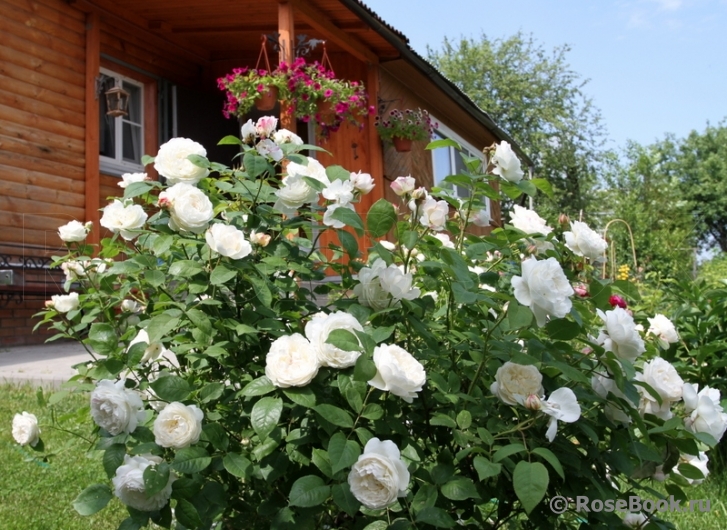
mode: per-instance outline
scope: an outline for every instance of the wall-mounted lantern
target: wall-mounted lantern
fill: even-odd
[[[107,105],[107,110],[106,114],[113,117],[128,116],[128,106],[130,97],[130,93],[117,86],[115,86],[106,91],[105,94]]]

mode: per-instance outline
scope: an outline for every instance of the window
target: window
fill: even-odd
[[[441,182],[448,176],[457,174],[462,172],[466,168],[460,154],[463,153],[468,156],[480,158],[484,161],[484,156],[481,151],[461,138],[461,137],[432,117],[432,121],[439,122],[439,127],[435,129],[432,135],[432,140],[451,139],[457,142],[462,148],[461,153],[452,147],[432,149],[432,154],[434,186],[445,188],[449,187],[452,191],[452,195],[459,198],[465,198],[470,195],[468,191],[458,186]],[[486,201],[486,211],[490,215],[490,202],[488,198]]]
[[[101,88],[99,98],[99,130],[100,166],[102,171],[116,175],[127,172],[142,171],[141,157],[144,153],[144,118],[143,114],[144,104],[144,84],[122,75],[105,69],[101,69]],[[119,86],[130,94],[127,116],[118,117],[108,116],[105,92],[115,86]]]

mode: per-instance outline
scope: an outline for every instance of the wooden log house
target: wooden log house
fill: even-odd
[[[214,80],[239,66],[255,66],[261,35],[278,33],[282,55],[293,56],[297,36],[324,40],[337,77],[364,81],[372,103],[383,113],[392,108],[425,108],[440,125],[438,135],[456,139],[474,154],[496,141],[511,139],[479,108],[410,47],[406,38],[358,0],[126,0],[0,0],[0,269],[0,346],[39,343],[48,336],[42,332],[31,333],[34,315],[62,282],[62,274],[48,270],[49,256],[63,252],[56,228],[71,220],[92,221],[95,227],[88,240],[97,244],[101,232],[98,222],[108,197],[121,195],[117,183],[122,173],[142,171],[140,156],[155,153],[161,143],[174,136],[190,137],[206,146],[210,159],[227,163],[234,153],[215,144],[223,135],[240,133],[238,122],[222,117],[223,96]],[[395,200],[388,183],[401,175],[413,175],[419,184],[429,188],[455,169],[458,158],[449,150],[425,151],[422,141],[409,153],[399,153],[381,143],[371,115],[361,130],[347,124],[324,144],[334,156],[323,156],[322,162],[371,173],[378,185],[358,209],[364,213],[379,197]],[[124,119],[107,117],[103,92],[116,84],[131,93],[129,115]],[[282,123],[314,143],[305,123]],[[320,59],[320,47],[311,53],[309,60]],[[492,217],[498,221],[497,205],[492,204]]]

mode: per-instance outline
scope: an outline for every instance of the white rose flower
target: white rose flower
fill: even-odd
[[[611,351],[619,358],[633,362],[638,356],[646,350],[644,342],[636,328],[633,318],[626,310],[620,307],[613,308],[615,309],[604,312],[599,309],[597,312],[598,316],[604,321],[605,326],[597,339],[598,343],[603,345],[606,351]]]
[[[66,281],[74,281],[82,277],[86,277],[86,272],[82,263],[78,261],[72,260],[61,263],[61,268],[65,275]]]
[[[564,232],[566,246],[577,255],[585,257],[593,261],[605,261],[605,252],[608,247],[607,243],[598,233],[593,230],[585,223],[577,221],[571,221],[571,231]]]
[[[12,423],[12,435],[15,441],[21,445],[30,445],[32,448],[36,446],[40,439],[40,429],[38,423],[37,417],[33,414],[23,411],[22,414],[15,414]]]
[[[685,411],[689,416],[684,419],[685,427],[692,432],[705,432],[711,435],[719,442],[727,429],[727,414],[724,413],[720,403],[720,394],[719,390],[708,387],[704,387],[698,394],[696,385],[685,384],[683,388],[683,394],[685,405]]]
[[[393,264],[383,269],[380,269],[379,276],[380,285],[383,290],[391,295],[394,305],[403,299],[412,300],[420,296],[420,289],[412,287],[413,278],[411,273],[404,273],[402,269]]]
[[[266,138],[258,142],[255,146],[256,151],[263,157],[269,157],[278,162],[283,159],[284,154],[282,150],[277,143],[270,139]]]
[[[327,199],[335,202],[340,205],[346,205],[352,201],[354,196],[354,185],[352,181],[333,180],[322,192],[323,197]]]
[[[490,226],[491,218],[489,214],[486,209],[480,209],[475,211],[470,215],[469,220],[474,224],[479,227],[486,227]]]
[[[117,183],[120,188],[127,188],[130,184],[138,182],[142,182],[150,179],[146,173],[125,173],[120,176],[122,180]]]
[[[307,176],[317,180],[326,186],[330,184],[325,167],[316,159],[311,157],[307,157],[307,164],[301,164],[293,162],[289,163],[286,169],[288,176],[300,175],[301,176]]]
[[[557,424],[558,420],[568,423],[572,423],[578,420],[581,414],[581,408],[573,391],[570,388],[564,387],[554,391],[547,400],[540,402],[540,411],[552,417],[549,421],[546,437],[550,443],[553,441],[557,432]]]
[[[521,163],[508,142],[502,141],[497,146],[494,154],[490,162],[495,166],[492,173],[500,176],[504,179],[514,183],[522,180],[524,174],[521,168]]]
[[[255,127],[257,133],[260,137],[265,138],[269,138],[275,130],[277,126],[278,122],[278,118],[271,116],[263,116],[257,120]]]
[[[434,237],[439,240],[442,244],[443,247],[453,249],[455,248],[455,244],[451,240],[448,234],[438,233],[438,234],[434,234]]]
[[[275,386],[284,388],[296,386],[304,386],[311,382],[318,372],[320,366],[317,352],[310,342],[302,334],[296,333],[289,336],[283,336],[277,339],[272,343],[266,358],[265,374]]]
[[[86,239],[88,232],[86,225],[78,221],[74,220],[66,224],[59,227],[58,232],[60,239],[66,242],[80,242]]]
[[[223,256],[229,257],[233,259],[241,259],[252,253],[252,246],[245,238],[244,233],[240,230],[233,226],[218,223],[212,225],[207,231],[205,237],[208,246],[214,251]]]
[[[662,400],[661,404],[648,392],[642,387],[637,387],[640,395],[639,411],[641,415],[652,414],[666,421],[672,417],[671,406],[674,402],[679,401],[682,397],[684,383],[673,366],[662,358],[656,358],[644,364],[643,373],[637,373],[634,379],[650,385],[658,393]]]
[[[385,261],[378,259],[374,261],[371,267],[363,267],[359,272],[358,277],[359,283],[355,285],[353,290],[359,301],[363,305],[379,310],[389,307],[392,301],[390,295],[382,288],[379,276],[380,272],[386,268]]]
[[[569,297],[573,295],[574,291],[557,260],[551,257],[545,260],[528,259],[522,262],[522,277],[514,276],[511,281],[514,291],[514,295],[518,302],[529,307],[535,316],[538,326],[544,326],[549,315],[558,318],[563,318],[571,311],[572,303]]]
[[[141,205],[135,204],[124,205],[120,200],[115,200],[103,209],[103,214],[100,220],[100,225],[115,233],[119,233],[127,241],[132,240],[140,234],[133,232],[140,230],[144,225],[148,217]]]
[[[243,142],[249,144],[253,142],[257,136],[257,131],[255,125],[250,118],[246,123],[242,125],[241,130],[241,138]]]
[[[372,191],[375,186],[375,182],[370,174],[360,172],[351,172],[350,176],[350,180],[353,184],[355,190],[359,192],[363,195],[365,195]]]
[[[356,330],[363,331],[363,327],[353,315],[339,311],[331,314],[319,313],[315,314],[305,327],[305,334],[318,356],[320,366],[344,369],[355,365],[356,361],[361,354],[359,351],[348,351],[342,350],[326,342],[331,332],[340,329],[348,331],[355,335]]]
[[[508,361],[496,371],[495,381],[490,387],[490,391],[502,401],[507,404],[514,406],[518,404],[523,405],[528,396],[533,395],[540,397],[544,395],[544,390],[542,386],[542,375],[535,366],[529,365],[521,365]]]
[[[172,230],[190,232],[198,234],[206,230],[209,223],[214,217],[213,205],[205,193],[194,186],[184,183],[178,183],[159,194],[159,203],[169,208],[170,217],[169,226]]]
[[[400,452],[395,443],[389,440],[382,441],[377,438],[371,438],[366,445],[363,453],[352,467],[348,477],[348,483],[353,496],[366,507],[373,510],[382,509],[393,503],[398,496],[404,496],[409,483],[410,475],[405,464],[400,457]]]
[[[334,228],[339,229],[343,228],[345,225],[345,223],[333,217],[334,212],[340,208],[344,208],[355,212],[355,210],[352,204],[340,204],[335,203],[328,205],[324,213],[322,221],[324,225]]]
[[[303,145],[304,143],[301,137],[294,133],[286,129],[280,129],[273,133],[272,137],[273,141],[279,145],[289,143],[298,146]]]
[[[90,396],[91,415],[95,423],[113,436],[123,433],[130,433],[134,431],[139,423],[144,417],[144,405],[138,393],[125,387],[125,378],[118,381],[106,380],[100,380]]]
[[[140,511],[147,512],[158,511],[166,505],[171,496],[173,483],[177,478],[174,472],[170,472],[168,482],[162,490],[150,496],[146,494],[143,473],[146,468],[161,463],[162,458],[150,455],[139,455],[135,456],[125,455],[123,464],[118,468],[112,480],[115,495],[127,506]]]
[[[156,444],[162,447],[181,449],[197,443],[202,431],[202,421],[205,414],[195,405],[185,405],[179,402],[172,402],[165,407],[154,421],[153,428]]]
[[[449,206],[447,202],[443,200],[438,201],[431,197],[427,197],[427,199],[420,205],[419,210],[420,217],[419,219],[420,223],[426,227],[436,231],[444,230],[449,212]]]
[[[198,155],[206,158],[207,153],[204,147],[200,144],[190,139],[184,138],[173,138],[161,146],[157,155],[155,158],[154,167],[159,174],[166,178],[169,185],[173,185],[179,183],[185,183],[191,185],[195,185],[209,174],[208,169],[194,165],[188,158],[189,155]]]
[[[602,374],[597,373],[592,377],[591,384],[593,389],[601,398],[607,399],[609,392],[615,397],[623,400],[630,404],[632,403],[618,387],[614,379],[609,378]],[[615,423],[629,424],[632,421],[629,415],[620,407],[613,403],[609,402],[605,405],[604,412],[606,417]]]
[[[650,326],[646,333],[656,336],[661,347],[665,349],[669,349],[669,344],[676,343],[679,341],[679,336],[672,321],[663,314],[657,314],[652,318],[648,318]]]
[[[623,524],[629,528],[640,529],[649,521],[644,514],[640,512],[635,513],[633,512],[628,512],[623,518]]]
[[[395,181],[391,183],[391,188],[397,196],[403,196],[407,194],[412,192],[415,188],[416,182],[414,178],[410,176],[399,176]]]
[[[426,381],[426,373],[422,364],[409,353],[401,347],[394,345],[381,344],[374,349],[373,358],[377,371],[375,377],[367,383],[380,390],[387,391],[402,398],[408,403],[412,403],[417,392],[421,391]]]
[[[547,225],[546,221],[538,215],[535,211],[522,207],[518,205],[514,205],[512,210],[509,213],[511,220],[511,224],[517,229],[527,234],[538,234],[546,236],[551,233],[553,229]]]
[[[140,343],[148,343],[140,362],[141,365],[161,358],[174,358],[176,361],[176,357],[173,352],[165,348],[162,342],[150,342],[148,334],[146,330],[142,329],[138,333],[135,338],[130,341],[126,351],[128,353],[133,345]]]
[[[79,293],[73,292],[66,295],[52,295],[49,305],[60,313],[66,313],[70,311],[78,309],[80,304],[79,299]]]
[[[142,311],[146,308],[143,305],[136,301],[131,299],[124,299],[120,305],[122,311],[126,312],[135,313]]]
[[[278,198],[273,207],[283,214],[291,217],[295,215],[296,211],[304,205],[314,203],[318,201],[318,193],[315,189],[308,185],[304,179],[304,175],[295,174],[286,176],[282,181],[283,187],[277,190],[275,194]]]
[[[255,244],[260,246],[265,247],[270,243],[271,238],[270,234],[260,233],[253,231],[250,235],[250,241]]]
[[[700,485],[709,474],[708,463],[709,459],[706,452],[699,452],[699,456],[695,455],[681,454],[679,464],[686,463],[696,468],[701,471],[704,477],[703,479],[692,479],[684,477],[689,483],[691,485]],[[677,465],[672,468],[672,472],[681,476]]]

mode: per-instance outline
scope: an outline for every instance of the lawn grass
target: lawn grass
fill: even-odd
[[[710,512],[701,512],[697,504],[691,512],[665,513],[660,514],[661,518],[672,523],[679,529],[688,530],[692,529],[719,530],[727,530],[727,479],[723,474],[711,473],[702,484],[683,489],[689,500],[710,500]],[[657,483],[653,488],[668,495],[662,484]],[[682,501],[683,510],[687,509]]]
[[[88,486],[95,483],[111,484],[103,469],[99,452],[88,453],[89,444],[67,433],[51,428],[51,409],[38,403],[36,389],[28,385],[2,384],[0,388],[0,460],[2,467],[0,474],[0,530],[116,530],[122,520],[129,516],[125,508],[115,496],[106,508],[93,516],[83,517],[74,510],[72,503],[76,496]],[[23,411],[31,412],[37,416],[42,430],[41,435],[47,453],[58,452],[45,462],[37,458],[43,455],[27,447],[21,447],[12,439],[11,426],[14,415]],[[86,411],[87,397],[79,395],[71,395],[54,406],[59,417],[77,412],[79,418],[85,418],[86,424],[79,424],[78,420],[71,418],[61,423],[62,427],[75,430],[87,436],[91,432],[90,417]]]

